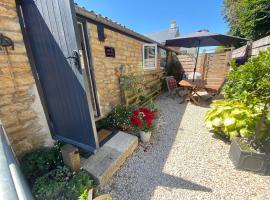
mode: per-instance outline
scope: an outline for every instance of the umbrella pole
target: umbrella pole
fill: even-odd
[[[195,65],[193,73],[193,81],[194,83],[196,69],[197,65],[198,57],[199,55],[200,45],[197,50],[196,61],[195,60]]]

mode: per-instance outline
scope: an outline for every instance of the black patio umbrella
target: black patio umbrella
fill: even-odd
[[[212,33],[207,30],[199,30],[199,31],[191,33],[187,35],[168,40],[166,40],[166,46],[177,47],[187,47],[185,48],[198,47],[197,52],[195,65],[194,69],[193,80],[194,82],[195,71],[196,73],[196,68],[199,52],[200,47],[205,46],[222,46],[233,45],[237,44],[241,42],[247,42],[248,40],[244,38],[237,37],[226,35],[214,33]]]

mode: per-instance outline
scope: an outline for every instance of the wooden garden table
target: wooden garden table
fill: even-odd
[[[186,95],[186,99],[189,98],[194,104],[199,105],[199,100],[201,97],[198,93],[199,90],[205,89],[206,81],[204,80],[194,80],[194,82],[191,80],[183,80],[179,82],[179,84],[180,86],[186,88],[188,90],[188,94]],[[198,97],[198,100],[196,100],[195,95]]]

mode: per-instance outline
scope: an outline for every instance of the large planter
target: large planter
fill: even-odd
[[[145,143],[145,142],[149,142],[151,137],[151,132],[150,131],[146,132],[144,131],[140,131],[140,140]]]
[[[232,141],[230,149],[229,156],[231,160],[237,169],[252,171],[258,173],[265,175],[270,175],[270,156],[263,153],[256,152],[252,151],[243,150],[240,144],[241,139],[240,138],[236,138]]]

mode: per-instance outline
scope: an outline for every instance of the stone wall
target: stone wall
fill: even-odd
[[[92,56],[98,96],[101,115],[103,116],[110,112],[112,108],[121,103],[120,89],[119,84],[119,78],[115,74],[115,68],[119,67],[124,64],[126,73],[134,72],[135,73],[143,72],[142,57],[142,49],[144,42],[136,39],[124,34],[108,28],[104,28],[105,36],[106,38],[104,42],[99,41],[98,37],[97,28],[95,24],[89,23],[87,24]],[[115,48],[115,58],[105,57],[104,47],[107,46]],[[160,71],[159,63],[160,59],[158,57],[158,67],[157,71]]]
[[[37,90],[27,55],[16,10],[16,5],[15,0],[1,0],[0,5],[0,33],[11,38],[14,42],[14,50],[8,49],[7,52],[4,48],[0,49],[0,117],[12,146],[17,156],[21,156],[26,152],[44,146],[52,145],[52,141],[44,113]]]

